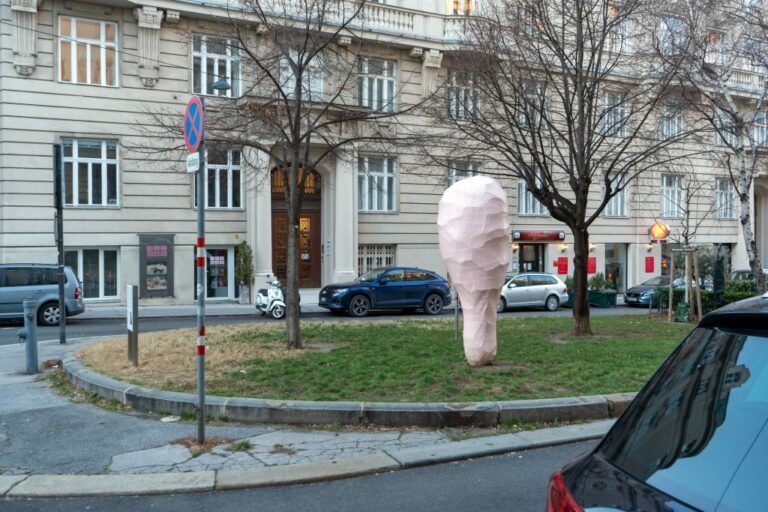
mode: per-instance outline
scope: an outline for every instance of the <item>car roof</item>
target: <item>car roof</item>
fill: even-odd
[[[699,323],[699,327],[706,327],[743,328],[748,329],[752,328],[765,329],[768,324],[768,292],[763,295],[739,301],[725,306],[705,315]]]

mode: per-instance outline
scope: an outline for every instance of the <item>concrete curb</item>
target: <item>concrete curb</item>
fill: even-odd
[[[613,424],[613,419],[586,424],[552,428],[448,443],[432,446],[386,451],[380,454],[361,456],[337,461],[275,466],[249,470],[225,470],[179,473],[96,475],[36,475],[0,476],[0,498],[47,498],[116,495],[139,495],[184,492],[213,491],[308,483],[354,477],[446,462],[476,458],[599,438],[603,436]]]
[[[633,392],[616,394],[563,398],[493,402],[447,403],[322,402],[206,396],[205,415],[216,418],[225,417],[231,421],[248,423],[325,424],[337,423],[346,424],[370,423],[388,426],[419,426],[423,427],[476,426],[488,427],[511,423],[597,420],[618,417],[634,396]],[[70,351],[62,357],[63,368],[73,385],[107,399],[115,400],[138,411],[170,414],[195,413],[197,397],[193,394],[161,391],[128,384],[102,375],[88,368]]]

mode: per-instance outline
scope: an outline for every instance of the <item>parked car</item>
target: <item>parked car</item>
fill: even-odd
[[[669,288],[669,276],[657,276],[646,281],[640,284],[627,289],[624,295],[624,301],[627,306],[637,306],[642,305],[648,307],[649,305],[652,307],[656,306],[655,292],[657,288]],[[673,282],[676,288],[683,284],[683,278],[678,278]]]
[[[768,294],[732,304],[706,315],[662,365],[627,408],[596,448],[553,474],[550,480],[547,511],[617,510],[628,511],[741,511],[762,509],[765,459],[768,454],[768,329],[768,298]]]
[[[560,304],[568,300],[567,288],[564,282],[554,275],[543,273],[524,273],[512,277],[503,287],[497,305],[497,312],[502,312],[514,307],[543,307],[550,311],[555,311]]]
[[[36,264],[0,264],[0,319],[23,319],[23,301],[29,297],[37,297],[39,301],[39,306],[37,315],[39,324],[50,326],[58,325],[60,317],[58,287],[58,270],[56,265]],[[85,311],[85,307],[79,283],[75,274],[70,267],[65,267],[65,300],[67,316],[79,315]]]
[[[732,271],[729,276],[731,281],[738,280],[753,280],[753,275],[751,269],[738,269]],[[763,271],[764,274],[768,275],[768,269],[764,268]]]
[[[436,315],[442,312],[443,308],[451,303],[450,286],[447,281],[433,271],[409,267],[392,267],[372,270],[358,277],[354,282],[335,284],[322,288],[319,295],[319,306],[329,309],[333,313],[348,313],[352,316],[359,317],[365,316],[373,309],[400,309],[414,311],[422,308],[426,314]]]

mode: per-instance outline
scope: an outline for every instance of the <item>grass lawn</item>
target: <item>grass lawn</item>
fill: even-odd
[[[524,399],[636,391],[692,327],[634,316],[630,317],[593,317],[593,338],[571,337],[571,318],[519,318],[498,320],[498,355],[494,366],[471,368],[465,362],[462,343],[454,339],[452,320],[372,322],[306,322],[302,328],[305,351],[288,351],[283,348],[285,336],[282,324],[209,327],[206,377],[208,393],[214,395],[288,399],[378,401],[470,401]],[[136,370],[127,362],[125,339],[91,345],[80,350],[80,355],[90,367],[122,380],[168,390],[195,392],[194,329],[142,334],[140,338],[140,367]]]

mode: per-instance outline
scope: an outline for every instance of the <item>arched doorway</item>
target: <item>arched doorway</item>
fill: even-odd
[[[299,243],[298,258],[299,286],[303,288],[319,288],[321,280],[321,192],[320,175],[315,171],[311,171],[305,182],[302,208],[299,217]],[[273,270],[280,281],[286,279],[287,271],[288,219],[285,197],[285,181],[284,174],[275,168],[271,174],[272,212],[272,254]]]

